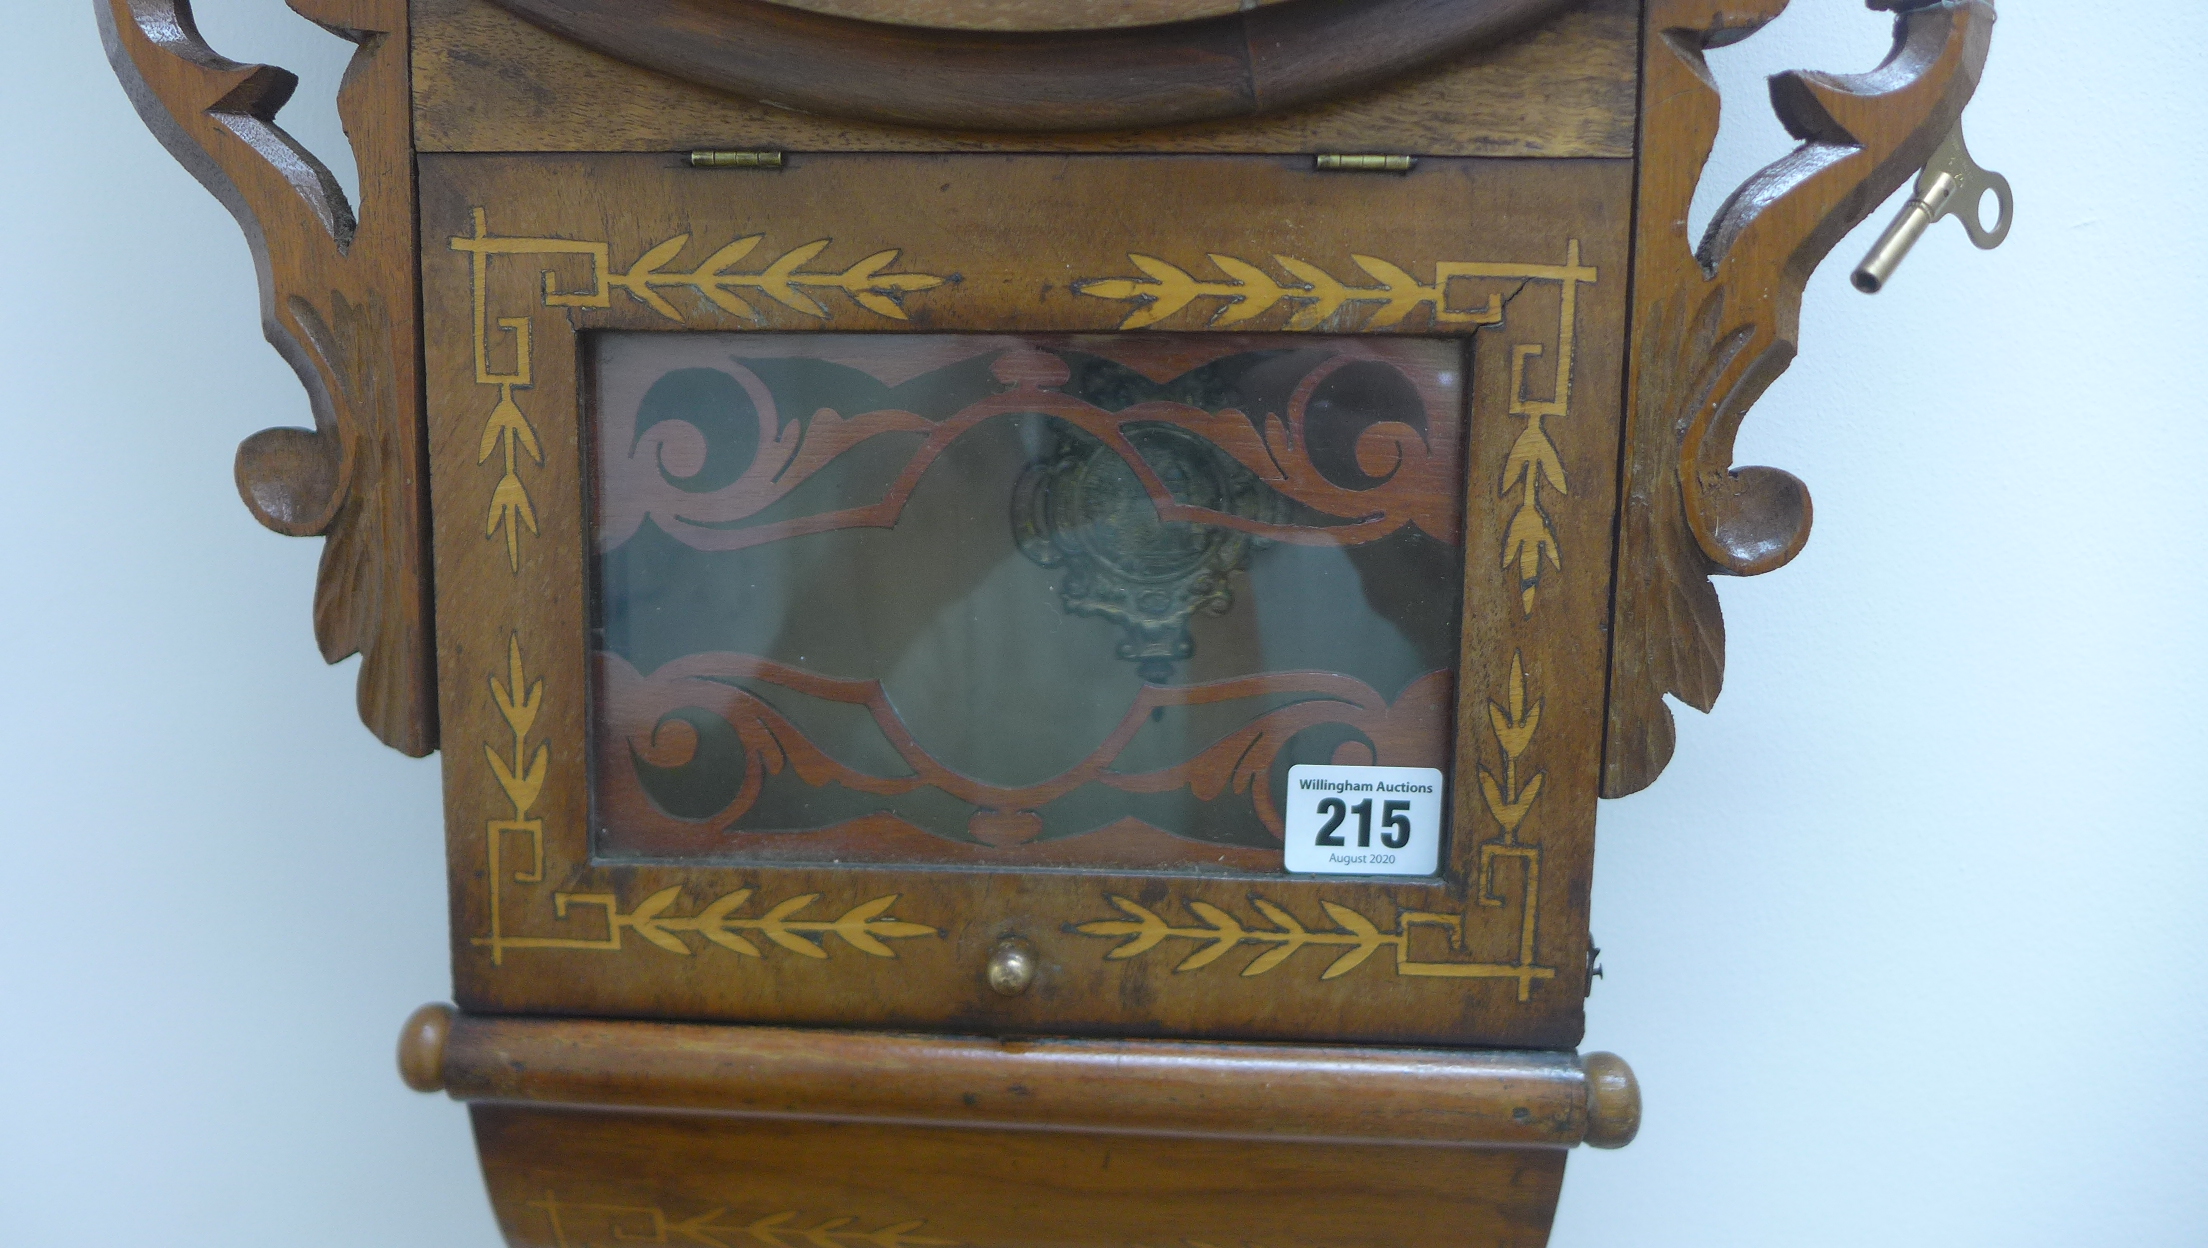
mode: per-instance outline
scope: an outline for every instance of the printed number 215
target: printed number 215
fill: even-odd
[[[1318,803],[1318,814],[1330,816],[1317,835],[1316,845],[1342,847],[1347,843],[1336,833],[1351,812],[1358,816],[1357,846],[1367,848],[1371,845],[1373,802],[1368,798],[1351,807],[1339,798],[1327,798]],[[1403,848],[1413,833],[1407,813],[1411,805],[1409,801],[1391,800],[1383,803],[1381,844],[1389,848]]]

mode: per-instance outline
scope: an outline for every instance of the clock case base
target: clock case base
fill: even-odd
[[[432,1005],[409,1021],[400,1054],[412,1082],[468,1101],[494,1207],[509,1244],[563,1248],[630,1243],[1019,1246],[1122,1244],[1398,1245],[1448,1226],[1451,1241],[1508,1248],[1545,1243],[1570,1146],[1622,1146],[1638,1127],[1639,1092],[1626,1065],[1611,1055],[1104,1040],[1012,1039],[463,1015]]]
[[[652,1115],[481,1105],[471,1109],[475,1133],[498,1223],[512,1248],[609,1248],[630,1244],[820,1246],[824,1248],[1095,1248],[1099,1245],[1384,1248],[1433,1241],[1484,1248],[1537,1248],[1547,1242],[1566,1157],[1562,1150],[1299,1144]]]

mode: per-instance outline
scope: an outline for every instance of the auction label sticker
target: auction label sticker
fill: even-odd
[[[1289,772],[1285,822],[1285,866],[1289,872],[1349,875],[1434,875],[1438,871],[1444,779],[1441,770],[1427,768],[1321,765],[1296,765]]]

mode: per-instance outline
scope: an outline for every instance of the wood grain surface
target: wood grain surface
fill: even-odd
[[[1344,1040],[1567,1048],[1577,1041],[1585,979],[1585,907],[1599,748],[1630,172],[1625,162],[1426,161],[1410,177],[1336,178],[1289,158],[803,156],[772,176],[692,170],[671,156],[425,156],[423,263],[433,450],[458,996],[469,1010],[1003,1032]],[[1467,339],[1472,360],[1461,666],[1444,875],[1431,881],[1049,872],[1019,866],[951,871],[794,864],[683,867],[593,859],[587,761],[587,524],[578,335],[601,329],[1113,332],[1204,332],[1231,307],[1237,333],[1404,333]],[[1029,991],[1002,997],[984,983],[988,952],[1013,935],[1033,943],[1039,965]]]
[[[437,747],[418,357],[413,157],[409,119],[407,3],[403,0],[292,0],[293,9],[358,45],[338,103],[357,161],[364,201],[356,211],[327,169],[273,121],[297,85],[283,69],[230,62],[200,39],[188,0],[97,0],[96,12],[111,61],[141,116],[163,143],[240,221],[259,271],[265,334],[306,386],[315,427],[270,429],[250,437],[237,453],[237,483],[247,506],[262,523],[283,534],[326,537],[312,608],[316,639],[329,663],[360,654],[359,705],[363,721],[386,744],[417,757]]]
[[[1688,210],[1718,129],[1719,102],[1703,63],[1703,51],[1745,38],[1784,10],[1786,0],[1655,0],[1649,5],[1634,283],[1633,364],[1604,793],[1623,797],[1652,783],[1671,757],[1675,731],[1665,694],[1706,712],[1720,693],[1724,660],[1723,623],[1710,574],[1756,575],[1785,565],[1808,540],[1812,504],[1803,482],[1778,468],[1732,466],[1734,437],[1748,409],[1795,358],[1804,285],[1825,254],[1919,169],[1955,125],[1978,84],[1996,16],[1990,0],[1957,0],[1913,9],[1898,17],[1895,51],[1882,67],[1865,75],[1783,74],[1772,81],[1772,98],[1782,120],[1804,146],[1751,178],[1726,201],[1697,250],[1687,236]]]
[[[1267,1248],[1390,1248],[1435,1242],[1472,1248],[1537,1248],[1546,1242],[1567,1155],[1563,1150],[1284,1143],[747,1120],[480,1105],[471,1110],[493,1204],[508,1242],[516,1248],[611,1248],[634,1243],[758,1244],[788,1248],[1074,1248],[1263,1245]]]
[[[1628,157],[1633,152],[1639,37],[1637,0],[1590,0],[1505,43],[1443,56],[1431,65],[1320,104],[1251,118],[1114,132],[994,133],[969,129],[916,129],[806,112],[725,93],[632,65],[531,25],[485,0],[416,0],[414,62],[417,140],[423,151],[670,151],[706,148],[847,151],[1398,152],[1464,156]]]

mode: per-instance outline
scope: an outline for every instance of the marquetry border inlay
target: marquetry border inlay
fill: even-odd
[[[488,689],[511,736],[511,756],[504,755],[505,740],[483,746],[488,768],[513,809],[512,817],[486,821],[488,932],[471,943],[489,950],[494,965],[502,965],[508,950],[622,951],[628,932],[666,953],[687,957],[695,952],[682,934],[698,935],[711,945],[751,959],[764,956],[761,948],[744,934],[748,932],[798,956],[824,960],[830,956],[824,939],[831,933],[852,949],[875,957],[895,958],[895,951],[883,941],[941,935],[937,928],[898,919],[888,913],[901,897],[890,893],[856,904],[833,919],[798,917],[821,898],[817,892],[786,897],[759,915],[738,914],[754,898],[754,888],[736,888],[689,915],[673,914],[685,895],[680,886],[661,889],[625,911],[614,893],[555,891],[552,896],[554,919],[567,922],[576,908],[599,911],[602,936],[509,936],[506,927],[509,885],[541,886],[546,882],[544,821],[532,813],[550,766],[551,746],[539,741],[531,750],[531,733],[544,698],[545,681],[527,674],[519,633],[511,633],[505,682],[491,675]],[[505,858],[508,837],[527,838],[527,867],[509,871]]]
[[[1226,280],[1207,280],[1156,256],[1131,252],[1127,259],[1144,276],[1087,279],[1073,284],[1077,294],[1136,305],[1119,327],[1123,332],[1159,326],[1202,302],[1216,305],[1206,325],[1214,330],[1243,326],[1281,305],[1296,306],[1284,328],[1294,332],[1395,329],[1425,308],[1436,332],[1468,332],[1503,326],[1508,306],[1531,282],[1556,283],[1561,290],[1555,381],[1548,399],[1526,394],[1527,363],[1546,354],[1547,344],[1528,341],[1511,345],[1509,414],[1526,422],[1507,457],[1498,492],[1516,501],[1503,538],[1499,567],[1515,573],[1523,613],[1534,613],[1544,567],[1562,573],[1563,551],[1541,492],[1569,493],[1562,457],[1544,422],[1568,416],[1575,354],[1579,286],[1596,284],[1599,271],[1582,265],[1580,240],[1571,239],[1562,265],[1436,261],[1432,283],[1422,282],[1401,265],[1373,255],[1353,254],[1351,259],[1374,284],[1357,285],[1341,281],[1315,263],[1277,253],[1271,259],[1289,278],[1283,282],[1247,260],[1214,252],[1206,257]],[[1484,303],[1453,304],[1452,283],[1473,280],[1518,282],[1515,291],[1489,293]],[[1343,318],[1368,307],[1372,310],[1360,326]]]
[[[528,462],[541,466],[544,458],[535,430],[514,397],[533,385],[533,325],[529,315],[492,318],[487,285],[491,256],[582,256],[590,262],[589,278],[581,289],[561,290],[555,273],[544,272],[541,301],[544,308],[608,309],[616,289],[670,321],[686,322],[684,308],[661,292],[684,289],[722,313],[758,321],[761,313],[738,292],[762,295],[801,315],[827,320],[831,311],[809,291],[840,290],[863,310],[891,320],[908,320],[901,303],[904,296],[941,286],[947,279],[927,274],[885,272],[902,253],[894,248],[878,251],[838,272],[807,269],[834,241],[825,237],[788,251],[761,269],[737,271],[765,236],[756,234],[737,238],[685,272],[668,270],[692,240],[688,233],[672,237],[649,249],[625,271],[615,268],[606,242],[540,237],[493,236],[484,208],[471,209],[473,234],[449,239],[451,250],[468,254],[471,263],[475,378],[478,385],[497,388],[499,396],[485,424],[478,448],[479,464],[503,450],[502,473],[485,516],[485,538],[504,536],[511,571],[519,575],[522,533],[538,534],[537,513],[520,471]],[[512,370],[500,372],[491,363],[492,343],[501,333],[512,338]]]
[[[554,1248],[587,1248],[610,1241],[646,1245],[692,1244],[710,1248],[733,1248],[740,1244],[771,1248],[959,1248],[959,1241],[920,1234],[928,1222],[914,1219],[871,1228],[854,1215],[812,1220],[791,1209],[745,1221],[722,1205],[679,1220],[656,1203],[631,1205],[567,1201],[548,1191],[541,1200],[526,1201],[526,1207],[542,1214],[549,1228]]]
[[[1193,898],[1180,903],[1198,922],[1180,927],[1129,897],[1110,893],[1104,899],[1126,918],[1093,920],[1071,929],[1085,936],[1123,940],[1104,956],[1113,961],[1138,958],[1168,941],[1195,941],[1199,946],[1173,968],[1176,974],[1202,970],[1242,945],[1268,946],[1240,970],[1243,978],[1268,974],[1308,947],[1340,951],[1318,976],[1324,981],[1350,973],[1382,949],[1392,949],[1397,977],[1516,980],[1518,1000],[1529,1001],[1533,982],[1555,978],[1557,970],[1536,960],[1542,849],[1519,839],[1519,829],[1542,793],[1546,772],[1524,776],[1519,765],[1539,728],[1543,701],[1529,701],[1522,654],[1514,653],[1505,702],[1489,702],[1490,723],[1501,755],[1501,776],[1482,765],[1479,780],[1486,807],[1501,829],[1497,837],[1478,846],[1478,874],[1473,906],[1462,913],[1399,910],[1389,931],[1352,906],[1321,898],[1319,905],[1333,926],[1309,926],[1286,908],[1253,892],[1249,904],[1270,926],[1252,926],[1218,906]],[[1464,951],[1480,908],[1500,908],[1515,901],[1522,910],[1514,958],[1509,961],[1432,960],[1413,952],[1413,939],[1423,929],[1438,929],[1451,951]],[[1498,867],[1507,862],[1519,864],[1519,887],[1515,899],[1496,892]]]

